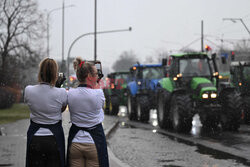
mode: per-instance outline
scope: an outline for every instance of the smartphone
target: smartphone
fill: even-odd
[[[97,63],[99,64],[95,64],[97,70],[101,70],[101,64]]]
[[[58,73],[60,74],[57,76],[62,77],[64,76],[63,73]]]

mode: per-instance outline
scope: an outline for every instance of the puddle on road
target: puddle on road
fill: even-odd
[[[214,158],[217,159],[223,160],[227,160],[229,159],[234,160],[238,163],[241,163],[247,166],[250,166],[250,162],[247,160],[243,158],[231,155],[227,153],[211,149],[212,148],[207,148],[203,146],[198,145],[197,148],[196,152],[201,153],[199,154],[209,155]]]
[[[120,122],[119,124],[119,128],[137,128],[133,126],[128,124],[125,122]]]
[[[176,160],[158,160],[158,162],[174,162]]]
[[[173,160],[170,159],[168,160],[158,160],[159,163],[175,163],[173,162],[177,161],[181,159],[171,159]],[[162,165],[162,167],[182,167],[184,166],[180,166],[171,164],[166,164],[168,165]]]
[[[169,164],[171,165],[164,165],[161,167],[184,167],[182,166],[173,165]]]
[[[13,164],[0,164],[0,167],[6,167],[13,166]]]

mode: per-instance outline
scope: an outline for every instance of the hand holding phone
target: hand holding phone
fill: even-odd
[[[55,87],[56,87],[60,88],[62,84],[63,84],[66,79],[65,75],[63,74],[65,73],[59,73],[58,76],[58,78],[56,82]]]

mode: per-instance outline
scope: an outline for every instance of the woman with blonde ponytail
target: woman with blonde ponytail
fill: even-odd
[[[62,113],[65,109],[67,105],[67,94],[65,88],[59,88],[55,87],[58,80],[58,66],[55,60],[50,58],[46,58],[41,61],[39,68],[38,79],[39,84],[35,85],[28,85],[25,89],[24,94],[24,98],[30,109],[30,125],[27,134],[27,138],[26,167],[65,167],[65,145],[64,134],[62,126]]]

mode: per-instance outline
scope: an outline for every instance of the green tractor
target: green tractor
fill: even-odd
[[[244,123],[250,123],[250,62],[248,61],[233,61],[235,62],[231,62],[230,70],[231,76],[230,81],[231,79],[231,83],[236,87],[236,89],[240,94],[243,100],[244,104],[244,109],[242,113],[242,118]]]
[[[118,114],[120,105],[126,105],[127,101],[127,82],[129,74],[129,72],[114,72],[109,74],[106,80],[107,82],[106,89],[104,89],[104,94],[106,99],[104,108],[105,114],[116,115]]]
[[[238,93],[237,94],[234,87],[230,86],[229,82],[219,82],[219,75],[216,62],[216,54],[198,53],[187,53],[183,54],[170,55],[168,63],[166,77],[162,79],[158,82],[158,104],[157,113],[158,123],[161,128],[173,129],[174,131],[181,132],[190,132],[192,125],[192,119],[195,114],[199,114],[201,123],[202,123],[203,127],[211,129],[217,129],[221,125],[222,129],[236,131],[240,125],[240,112],[242,105],[241,99]]]

